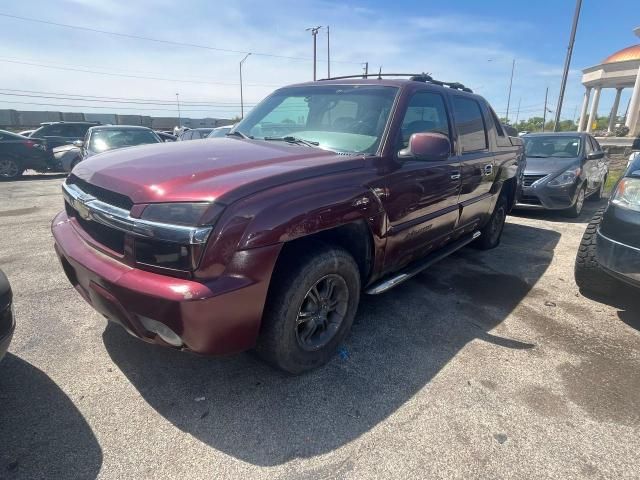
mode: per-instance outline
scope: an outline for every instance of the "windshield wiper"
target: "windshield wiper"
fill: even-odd
[[[525,155],[529,158],[549,158],[549,156],[547,155]]]
[[[273,137],[268,136],[263,138],[266,141],[284,141],[288,143],[295,143],[304,145],[312,147],[317,147],[321,143],[314,141],[305,140],[301,138],[293,136]]]
[[[224,134],[227,136],[237,136],[244,139],[253,139],[253,137],[252,136],[248,136],[243,133],[239,131],[234,131]]]

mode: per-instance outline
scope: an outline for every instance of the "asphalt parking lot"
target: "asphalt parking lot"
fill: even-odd
[[[8,355],[0,365],[0,478],[136,478],[267,478],[271,479],[374,478],[637,478],[640,474],[640,302],[623,289],[616,298],[592,299],[580,295],[572,277],[575,253],[586,223],[599,204],[590,202],[577,222],[549,212],[509,216],[501,247],[484,253],[468,247],[402,286],[378,297],[364,297],[351,335],[339,354],[327,367],[300,377],[285,376],[245,354],[228,358],[203,358],[143,344],[107,322],[83,301],[67,281],[54,254],[48,222],[61,207],[60,176],[30,176],[21,181],[0,184],[0,264],[13,286],[18,327]]]

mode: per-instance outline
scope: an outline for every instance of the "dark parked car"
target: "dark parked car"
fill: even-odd
[[[424,74],[406,80],[349,78],[315,82],[281,88],[255,107],[225,138],[203,142],[185,142],[109,152],[80,163],[62,186],[66,207],[52,221],[55,248],[68,279],[94,308],[144,341],[205,354],[229,354],[253,348],[265,359],[289,372],[302,372],[327,362],[350,331],[361,293],[378,294],[398,285],[444,257],[472,242],[479,248],[490,249],[499,245],[505,219],[515,200],[518,187],[517,164],[523,157],[523,141],[507,136],[488,102],[460,84],[437,82]]]
[[[0,270],[0,361],[6,353],[12,338],[15,327],[15,320],[13,312],[12,293],[8,280],[4,273]]]
[[[97,122],[55,122],[45,124],[33,132],[29,137],[43,139],[48,152],[52,152],[54,148],[65,144],[69,144],[84,138],[88,129],[91,127],[100,124]]]
[[[180,141],[193,140],[205,138],[212,132],[213,128],[196,128],[190,129],[185,131],[179,135],[178,140]]]
[[[20,177],[26,169],[33,169],[39,171],[48,171],[53,168],[53,163],[51,155],[47,152],[41,139],[25,137],[14,133],[0,130],[0,180],[12,180]]]
[[[597,212],[587,227],[577,254],[575,266],[575,277],[577,285],[584,290],[601,294],[612,294],[620,280],[640,289],[640,156],[627,168],[624,175],[617,184],[606,208]]]
[[[177,136],[171,134],[166,132],[159,131],[155,131],[155,132],[160,138],[163,142],[173,142],[177,140]]]
[[[526,163],[523,189],[517,200],[517,208],[563,210],[570,217],[580,216],[585,199],[590,196],[599,199],[603,195],[608,173],[608,158],[596,140],[588,133],[564,132],[562,133],[552,133],[530,134],[522,137],[525,144]]]

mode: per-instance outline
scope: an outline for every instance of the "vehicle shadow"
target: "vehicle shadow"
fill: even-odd
[[[514,209],[509,215],[525,218],[537,219],[554,222],[565,223],[588,223],[596,212],[596,211],[605,206],[607,201],[606,199],[596,200],[587,199],[584,204],[582,212],[578,218],[571,218],[566,216],[562,211],[552,210],[536,210]]]
[[[45,478],[84,479],[96,478],[101,468],[103,457],[100,445],[81,413],[67,396],[45,373],[16,356],[8,353],[0,365],[0,479]]]
[[[293,377],[274,370],[247,354],[221,359],[199,357],[146,344],[129,336],[119,326],[109,325],[104,332],[103,340],[109,355],[149,404],[174,425],[212,447],[244,461],[263,466],[275,466],[299,457],[306,458],[328,453],[359,437],[395,412],[430,382],[447,363],[472,340],[481,339],[502,348],[518,349],[524,353],[535,346],[524,339],[503,338],[492,332],[531,290],[550,264],[560,234],[549,230],[507,223],[501,247],[485,252],[469,248],[459,252],[387,294],[363,297],[351,335],[336,357],[325,367],[301,376]]]
[[[613,307],[618,309],[617,315],[620,320],[629,326],[640,331],[640,298],[638,295],[638,289],[630,286],[620,281],[614,293],[607,295],[600,295],[581,290],[582,295],[590,299]]]

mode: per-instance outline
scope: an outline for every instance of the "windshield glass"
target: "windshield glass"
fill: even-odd
[[[154,143],[160,143],[159,139],[152,131],[140,129],[107,129],[103,130],[96,130],[91,133],[88,149],[94,152],[102,152],[113,149],[138,145]]]
[[[395,87],[363,85],[313,85],[315,86],[285,88],[277,91],[254,108],[233,130],[247,136],[259,139],[277,140],[286,137],[292,137],[316,144],[321,148],[341,152],[374,153],[378,146],[398,89]]]
[[[580,150],[581,138],[578,136],[536,136],[532,137],[524,138],[526,156],[531,157],[540,157],[545,158],[549,157],[566,158],[578,157]]]

